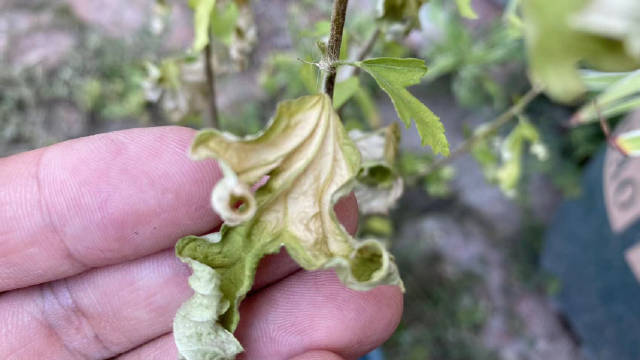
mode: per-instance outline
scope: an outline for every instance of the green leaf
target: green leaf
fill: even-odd
[[[299,80],[302,82],[307,93],[313,94],[318,92],[318,69],[314,65],[307,63],[302,63],[298,62],[292,66],[299,66],[299,72],[298,70]],[[288,86],[290,83],[286,85]]]
[[[376,5],[379,18],[390,21],[398,22],[417,19],[418,11],[420,8],[427,0],[378,0]]]
[[[471,0],[456,0],[456,4],[458,8],[460,15],[466,18],[472,19],[476,19],[478,17],[471,5]]]
[[[361,111],[369,127],[375,129],[380,127],[382,122],[380,114],[373,98],[370,92],[367,88],[363,87],[359,87],[354,96],[354,100],[357,104]]]
[[[589,91],[598,92],[604,91],[610,86],[616,82],[624,78],[630,74],[630,72],[604,72],[592,70],[580,70],[580,74],[583,82]]]
[[[244,350],[235,338],[232,333],[225,329],[216,322],[219,316],[229,308],[229,302],[225,300],[219,289],[220,280],[218,273],[208,266],[189,258],[180,257],[180,260],[189,265],[194,272],[189,279],[189,283],[195,294],[180,307],[174,319],[173,330],[174,337],[181,359],[192,360],[224,360],[233,358]]]
[[[526,143],[530,143],[532,152],[542,159],[545,157],[545,150],[544,146],[540,141],[540,136],[538,131],[533,124],[525,118],[521,116],[518,123],[511,132],[504,140],[501,147],[501,155],[502,163],[497,169],[495,174],[496,180],[503,192],[509,196],[514,196],[516,187],[520,181],[522,170],[522,157],[524,153]]]
[[[191,49],[195,52],[199,52],[203,50],[208,43],[209,45],[210,38],[209,34],[212,15],[215,7],[216,0],[190,0],[189,4],[194,11],[194,41]]]
[[[212,206],[225,222],[220,231],[204,237],[190,236],[181,239],[176,246],[177,256],[195,260],[215,270],[220,279],[219,288],[223,301],[228,302],[229,308],[220,314],[219,323],[232,333],[239,322],[239,304],[251,288],[258,262],[264,255],[277,252],[283,245],[292,258],[306,270],[333,268],[344,283],[352,289],[367,290],[381,284],[393,284],[402,286],[394,260],[381,243],[374,240],[355,241],[338,221],[333,210],[336,201],[351,191],[360,163],[360,155],[353,142],[349,139],[329,98],[323,93],[281,103],[269,127],[261,134],[243,139],[215,130],[205,130],[198,133],[191,147],[191,157],[196,160],[211,158],[217,159],[223,171],[224,178],[217,183],[212,194]],[[266,183],[252,195],[249,186],[266,179]]]
[[[568,103],[574,102],[583,94],[586,89],[577,69],[578,64],[584,62],[591,68],[607,71],[625,71],[630,70],[638,66],[638,62],[629,56],[626,52],[622,42],[594,35],[580,31],[571,26],[571,22],[581,9],[587,4],[588,0],[523,0],[523,10],[525,29],[525,36],[528,52],[532,80],[536,83],[545,87],[547,94],[557,101]]]
[[[600,36],[618,40],[624,43],[626,52],[637,59],[640,59],[640,15],[640,3],[636,0],[591,0],[586,7],[572,18],[572,23],[575,28]]]
[[[571,120],[572,125],[578,125],[593,122],[599,120],[600,116],[608,118],[626,113],[640,106],[640,69],[632,72],[628,72],[625,76],[614,82],[608,87],[592,101],[581,107],[574,115]],[[615,73],[609,77],[614,80],[619,73]]]
[[[364,221],[362,228],[362,232],[366,233],[373,234],[380,237],[389,238],[393,235],[393,222],[387,216],[381,216],[373,215],[367,217]]]
[[[238,7],[235,2],[227,2],[220,10],[220,7],[216,10],[212,12],[211,23],[211,31],[216,39],[220,41],[227,46],[230,46],[233,38],[236,23],[237,23],[239,15]]]
[[[626,155],[636,157],[640,156],[640,130],[635,129],[621,134],[615,137],[614,141],[617,145]]]
[[[445,156],[449,156],[449,146],[445,134],[444,127],[437,116],[416,98],[405,88],[419,83],[427,70],[424,60],[412,58],[401,59],[397,58],[374,58],[355,63],[373,77],[381,88],[389,95],[398,115],[408,128],[412,119],[415,121],[416,127],[421,138],[423,146],[430,145],[435,153],[441,153]]]
[[[345,103],[355,94],[359,87],[359,81],[357,77],[350,77],[347,79],[336,83],[333,98],[334,108],[338,109]]]
[[[451,187],[451,183],[455,175],[455,169],[451,166],[445,166],[438,170],[431,173],[425,177],[424,182],[424,187],[426,191],[430,196],[435,197],[445,197],[450,195],[452,191]]]

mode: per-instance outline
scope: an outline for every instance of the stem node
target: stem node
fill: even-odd
[[[323,92],[327,94],[331,99],[333,96],[337,70],[336,62],[339,61],[344,25],[346,18],[346,13],[348,2],[348,0],[334,0],[331,18],[331,26],[329,38],[327,46],[327,55],[323,62],[328,64],[328,70],[325,75],[323,88]]]

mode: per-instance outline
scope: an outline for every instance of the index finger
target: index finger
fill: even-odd
[[[210,207],[209,194],[214,184],[221,175],[214,161],[192,161],[185,155],[195,130],[178,127],[158,127],[120,131],[78,139],[6,158],[0,160],[0,273],[0,292],[66,277],[94,267],[117,263],[147,255],[172,246],[178,238],[190,234],[202,234],[218,226],[221,222]]]

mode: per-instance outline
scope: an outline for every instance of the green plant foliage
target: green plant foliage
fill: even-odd
[[[418,84],[427,71],[424,61],[420,59],[374,58],[355,63],[372,76],[383,90],[388,94],[392,101],[399,117],[408,128],[411,124],[411,120],[414,120],[423,145],[430,145],[436,154],[440,153],[446,156],[449,154],[449,146],[444,133],[444,127],[437,116],[409,92],[406,87]]]
[[[482,168],[485,176],[489,181],[498,184],[501,190],[507,195],[512,197],[516,195],[516,191],[523,174],[523,156],[528,145],[530,152],[536,156],[539,160],[544,161],[548,158],[548,149],[542,142],[538,129],[527,119],[520,114],[518,123],[510,132],[507,136],[502,139],[498,137],[492,136],[487,137],[475,143],[472,148],[471,153]],[[484,125],[475,130],[478,132],[485,132]]]
[[[596,88],[603,91],[591,101],[581,107],[574,115],[571,120],[572,125],[578,125],[597,121],[602,117],[609,118],[629,112],[640,107],[640,70],[636,70],[628,73],[615,73],[608,75],[597,75],[592,72],[587,74],[590,84],[590,88]]]
[[[640,130],[633,130],[621,134],[615,137],[614,141],[619,148],[627,155],[636,157],[640,155]]]
[[[585,69],[580,71],[581,76],[582,80],[586,87],[588,91],[593,92],[602,92],[614,83],[624,78],[630,74],[630,72],[604,72],[592,70]]]
[[[211,32],[215,37],[218,40],[227,46],[231,46],[236,23],[237,23],[239,15],[238,7],[234,1],[229,1],[229,2],[220,4],[220,8],[212,12],[211,17]]]
[[[580,63],[585,62],[589,67],[606,71],[623,71],[630,70],[639,65],[638,61],[628,55],[622,42],[598,36],[578,30],[572,26],[573,17],[587,4],[587,0],[523,0],[525,34],[531,71],[532,80],[545,87],[546,92],[556,101],[568,103],[576,101],[586,90],[577,68]]]
[[[205,75],[202,67],[204,63],[201,58],[184,57],[180,58],[166,58],[158,64],[146,62],[147,76],[143,83],[147,100],[157,104],[163,111],[167,119],[172,123],[189,124],[189,121],[196,120],[193,125],[200,127],[202,114],[206,111],[209,91],[207,87]]]
[[[482,106],[491,102],[495,108],[504,108],[509,100],[507,94],[517,90],[510,87],[521,86],[526,80],[524,73],[523,55],[524,50],[520,35],[512,31],[502,22],[495,23],[488,27],[471,31],[452,10],[438,3],[430,3],[430,12],[421,19],[426,23],[437,26],[442,32],[442,37],[431,46],[426,54],[426,58],[429,63],[429,70],[424,79],[431,82],[445,75],[452,75],[452,89],[458,103],[466,107],[473,107]],[[509,82],[496,80],[498,72],[504,76],[505,70],[509,76]]]
[[[354,101],[358,106],[361,112],[362,112],[362,116],[366,121],[370,128],[375,129],[379,128],[381,126],[382,120],[374,99],[370,91],[366,88],[360,87],[354,95]]]
[[[537,129],[525,117],[520,117],[519,122],[501,144],[501,165],[496,169],[495,176],[495,180],[499,185],[502,191],[509,196],[515,196],[516,187],[521,177],[523,165],[522,158],[525,148],[526,142],[531,144],[530,151],[542,159],[546,157],[546,151],[540,140],[540,136]]]
[[[135,120],[142,125],[150,119],[141,82],[145,75],[144,68],[136,61],[159,45],[146,33],[136,33],[127,43],[100,35],[94,31],[79,24],[77,28],[82,31],[73,50],[69,52],[59,64],[51,68],[45,68],[40,66],[20,67],[6,59],[0,53],[0,152],[5,147],[11,148],[18,144],[23,144],[22,149],[44,146],[66,139],[70,136],[79,136],[85,134],[83,128],[90,123],[100,124],[128,119]],[[77,111],[78,117],[70,128],[61,125],[64,119],[58,118],[55,109],[61,105]],[[55,13],[61,17],[58,21],[65,21],[62,14]],[[64,112],[63,116],[74,116]]]
[[[348,137],[328,97],[323,94],[309,96],[281,103],[270,126],[262,134],[244,139],[214,130],[204,130],[197,135],[191,147],[191,155],[195,160],[214,158],[218,160],[224,175],[212,192],[212,206],[225,222],[219,232],[203,237],[189,236],[180,240],[176,246],[176,252],[179,257],[192,259],[215,270],[220,278],[219,290],[222,294],[221,302],[228,302],[228,309],[220,314],[220,324],[231,333],[235,330],[239,319],[238,306],[251,287],[258,262],[264,255],[277,252],[283,245],[292,258],[305,269],[312,270],[327,268],[335,269],[340,279],[349,287],[360,290],[370,289],[380,284],[402,285],[392,257],[380,242],[373,240],[355,241],[336,220],[333,208],[338,199],[350,192],[360,165],[360,155],[355,145]],[[268,180],[253,195],[249,187],[267,176]],[[212,340],[205,338],[199,338],[202,343]]]
[[[572,20],[575,27],[586,32],[607,38],[615,39],[624,43],[626,51],[636,59],[640,59],[640,18],[638,15],[640,12],[640,2],[633,0],[591,0]]]
[[[215,8],[216,0],[189,0],[189,5],[194,11],[194,41],[191,49],[195,52],[200,52],[210,43],[210,29],[212,17]]]
[[[388,217],[379,215],[372,215],[366,217],[363,222],[361,232],[366,235],[370,235],[379,238],[390,238],[393,233],[393,222]]]
[[[378,16],[382,19],[396,22],[405,21],[409,19],[416,20],[419,8],[428,0],[378,0],[377,5]]]
[[[378,17],[385,22],[389,22],[393,24],[403,25],[405,27],[405,31],[411,30],[412,27],[419,25],[418,19],[418,15],[421,7],[426,4],[429,0],[378,0],[377,5],[377,9]],[[459,14],[464,17],[470,19],[476,19],[477,15],[471,5],[471,0],[455,0],[455,1]]]
[[[407,290],[405,308],[402,322],[392,337],[385,345],[388,354],[401,354],[394,358],[406,360],[496,360],[501,358],[483,344],[482,330],[491,313],[491,309],[482,293],[480,285],[484,279],[469,271],[450,271],[448,263],[439,254],[417,251],[413,245],[403,252],[401,265],[404,272],[411,275]],[[417,239],[418,243],[426,239]]]
[[[336,83],[335,86],[333,101],[335,109],[338,109],[352,97],[358,91],[359,87],[359,81],[357,77],[352,77]]]
[[[408,151],[403,151],[400,155],[398,161],[398,169],[408,186],[418,186],[424,189],[431,197],[445,197],[451,194],[451,188],[450,184],[455,174],[455,170],[451,165],[447,165],[433,172],[431,168],[435,159],[432,154],[424,153],[416,153]]]
[[[466,18],[471,19],[475,19],[478,17],[471,5],[471,0],[456,0],[456,4],[461,15]]]
[[[445,197],[451,195],[451,182],[454,178],[456,173],[454,168],[451,166],[445,166],[437,171],[429,173],[425,178],[423,182],[424,189],[430,196],[438,198]]]
[[[319,76],[316,67],[310,64],[302,62],[296,59],[294,55],[289,53],[275,53],[266,60],[260,72],[259,79],[259,83],[268,94],[275,97],[280,96],[287,98],[291,98],[300,96],[306,93],[318,93]]]

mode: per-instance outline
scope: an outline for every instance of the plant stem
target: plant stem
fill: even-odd
[[[503,113],[492,121],[481,131],[475,133],[463,143],[454,150],[451,153],[448,157],[440,158],[434,161],[430,167],[425,171],[424,176],[427,176],[447,165],[461,155],[466,153],[471,150],[474,145],[479,141],[493,134],[517,115],[541,93],[543,89],[534,86],[520,99],[516,103]]]
[[[348,0],[334,0],[331,18],[331,26],[327,49],[327,53],[325,62],[329,67],[324,79],[323,92],[326,93],[331,99],[333,96],[334,88],[335,84],[337,69],[335,62],[339,60],[344,25],[346,18],[346,13],[348,2]]]
[[[212,38],[210,36],[210,42],[206,46],[204,50],[205,56],[205,70],[208,92],[209,90],[209,101],[207,102],[209,107],[209,120],[206,126],[209,127],[218,128],[218,112],[216,99],[215,78],[214,64],[213,63],[211,42]]]

